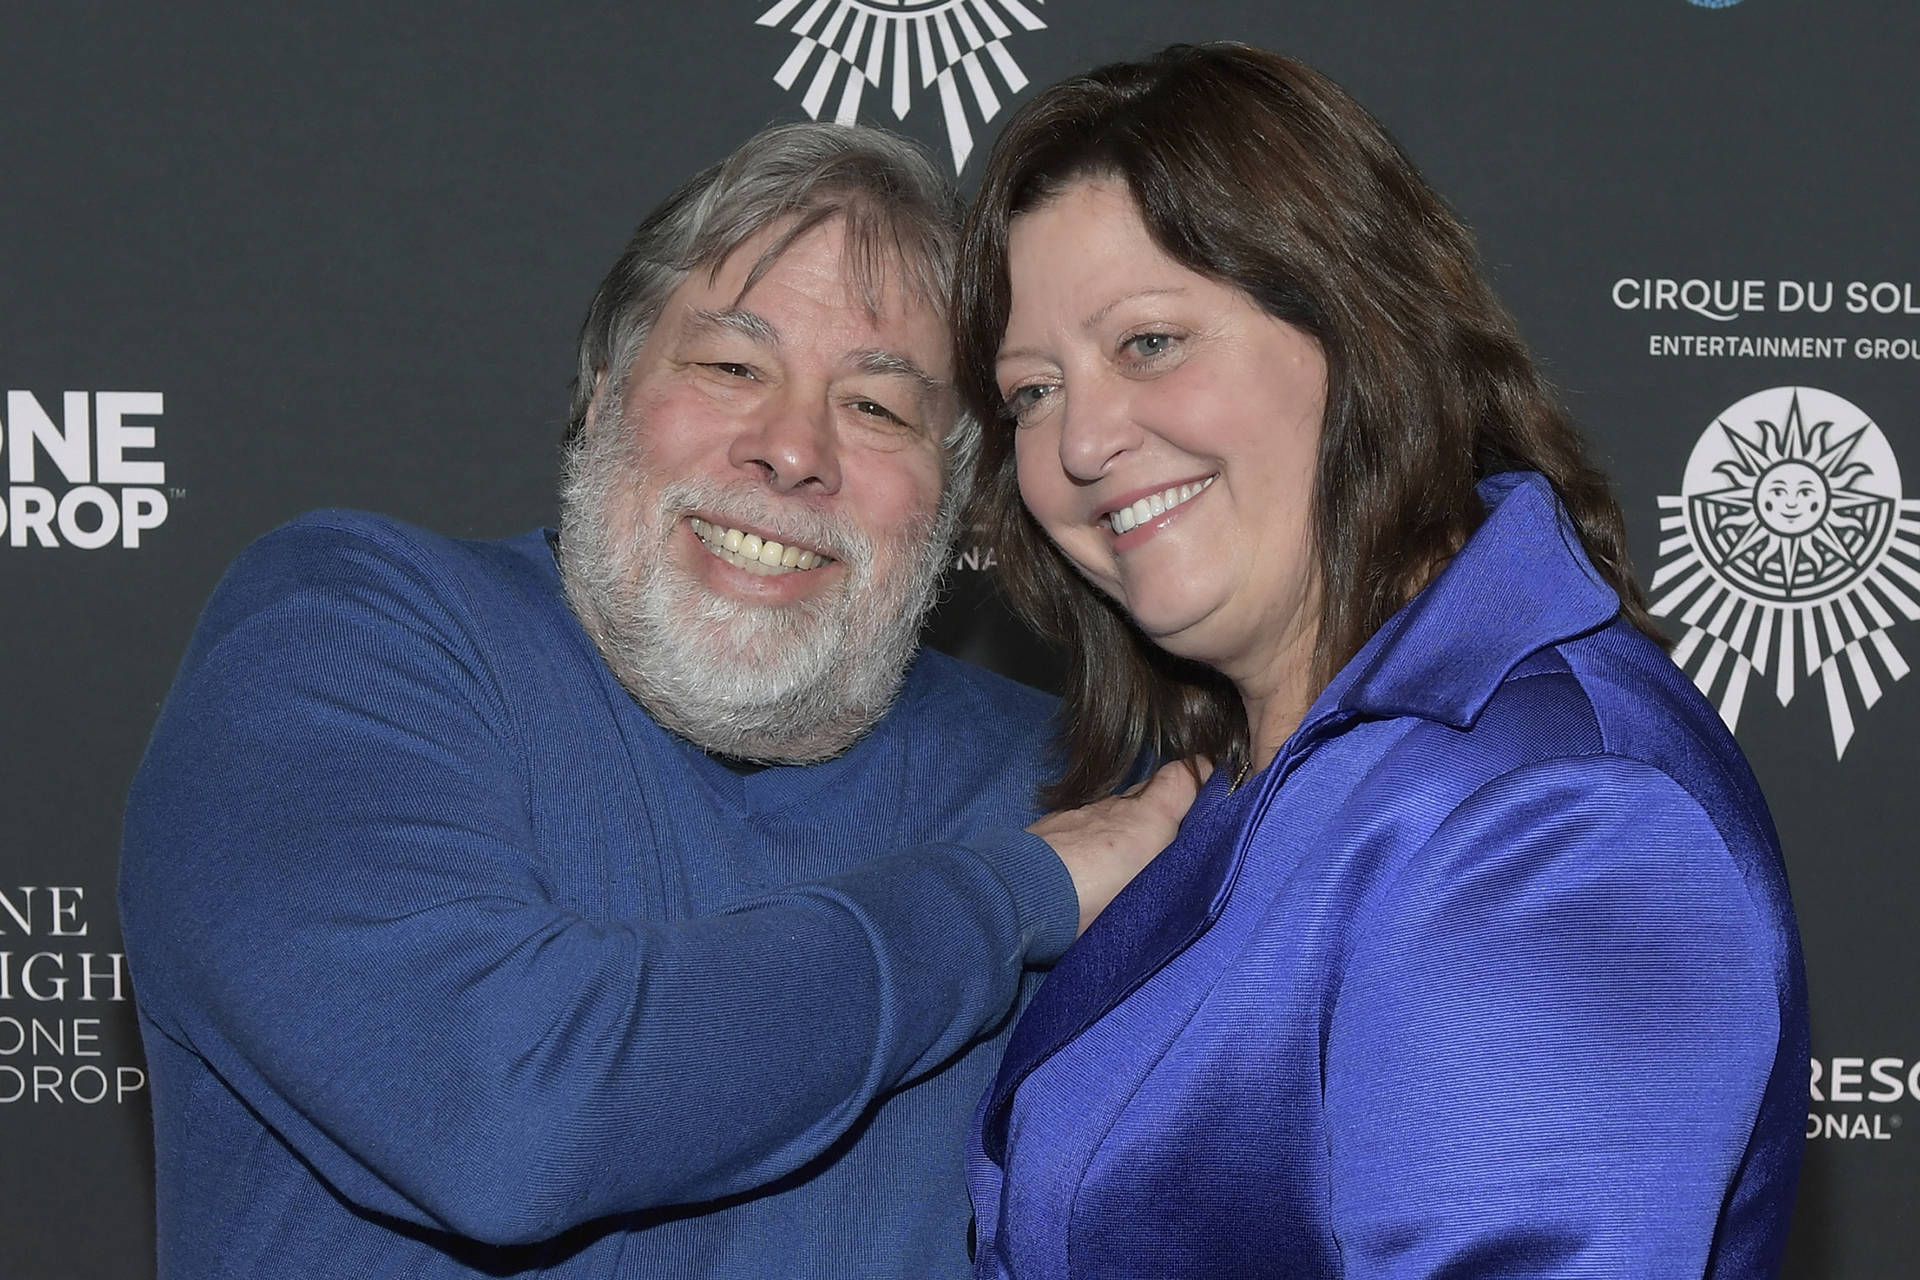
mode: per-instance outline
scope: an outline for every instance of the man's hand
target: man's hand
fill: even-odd
[[[1079,897],[1078,936],[1136,874],[1172,841],[1200,786],[1212,770],[1209,762],[1178,761],[1163,765],[1151,778],[1121,793],[1078,808],[1048,813],[1026,829],[1045,840],[1066,865]]]

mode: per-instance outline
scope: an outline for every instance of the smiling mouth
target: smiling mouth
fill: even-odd
[[[1100,519],[1114,534],[1123,534],[1187,502],[1209,487],[1217,478],[1217,474],[1198,481],[1172,486],[1162,491],[1137,500],[1129,505],[1104,514]]]
[[[715,556],[738,568],[764,576],[771,576],[816,569],[833,562],[833,558],[814,550],[786,544],[735,528],[719,526],[697,517],[688,517],[689,525],[704,547]]]

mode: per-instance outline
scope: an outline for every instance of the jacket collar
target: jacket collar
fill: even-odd
[[[1618,597],[1592,566],[1569,519],[1546,479],[1533,472],[1509,472],[1489,477],[1477,489],[1489,512],[1481,527],[1432,584],[1394,615],[1329,684],[1294,737],[1303,738],[1319,719],[1327,716],[1416,717],[1464,729],[1472,725],[1507,675],[1531,654],[1607,624],[1619,610]]]
[[[1462,728],[1471,726],[1511,670],[1538,651],[1605,625],[1618,613],[1618,598],[1594,570],[1549,483],[1535,472],[1512,472],[1489,477],[1477,489],[1489,512],[1483,524],[1437,578],[1386,623],[1332,680],[1261,779],[1249,821],[1236,832],[1229,816],[1250,811],[1219,803],[1223,780],[1210,781],[1211,803],[1197,803],[1178,838],[1123,891],[1061,960],[1017,1023],[982,1115],[984,1151],[1002,1163],[1013,1091],[1039,1064],[1120,1002],[1209,928],[1225,905],[1244,853],[1247,835],[1257,825],[1287,776],[1313,745],[1356,719],[1416,717]]]

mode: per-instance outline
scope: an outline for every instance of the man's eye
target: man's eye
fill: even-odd
[[[855,400],[851,406],[855,412],[905,426],[904,420],[883,405],[870,400]]]
[[[753,371],[749,366],[735,362],[719,361],[721,362],[704,362],[703,367],[730,377],[746,379],[753,379],[755,375]]]

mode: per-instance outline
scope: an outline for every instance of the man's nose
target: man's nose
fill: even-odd
[[[755,473],[780,493],[804,490],[826,494],[837,493],[841,483],[837,434],[826,397],[790,393],[763,405],[750,426],[737,435],[729,452],[732,465]]]
[[[1062,465],[1068,474],[1079,480],[1091,481],[1102,477],[1120,456],[1141,444],[1145,434],[1133,414],[1129,398],[1119,388],[1097,379],[1082,379],[1064,399],[1059,447]]]

